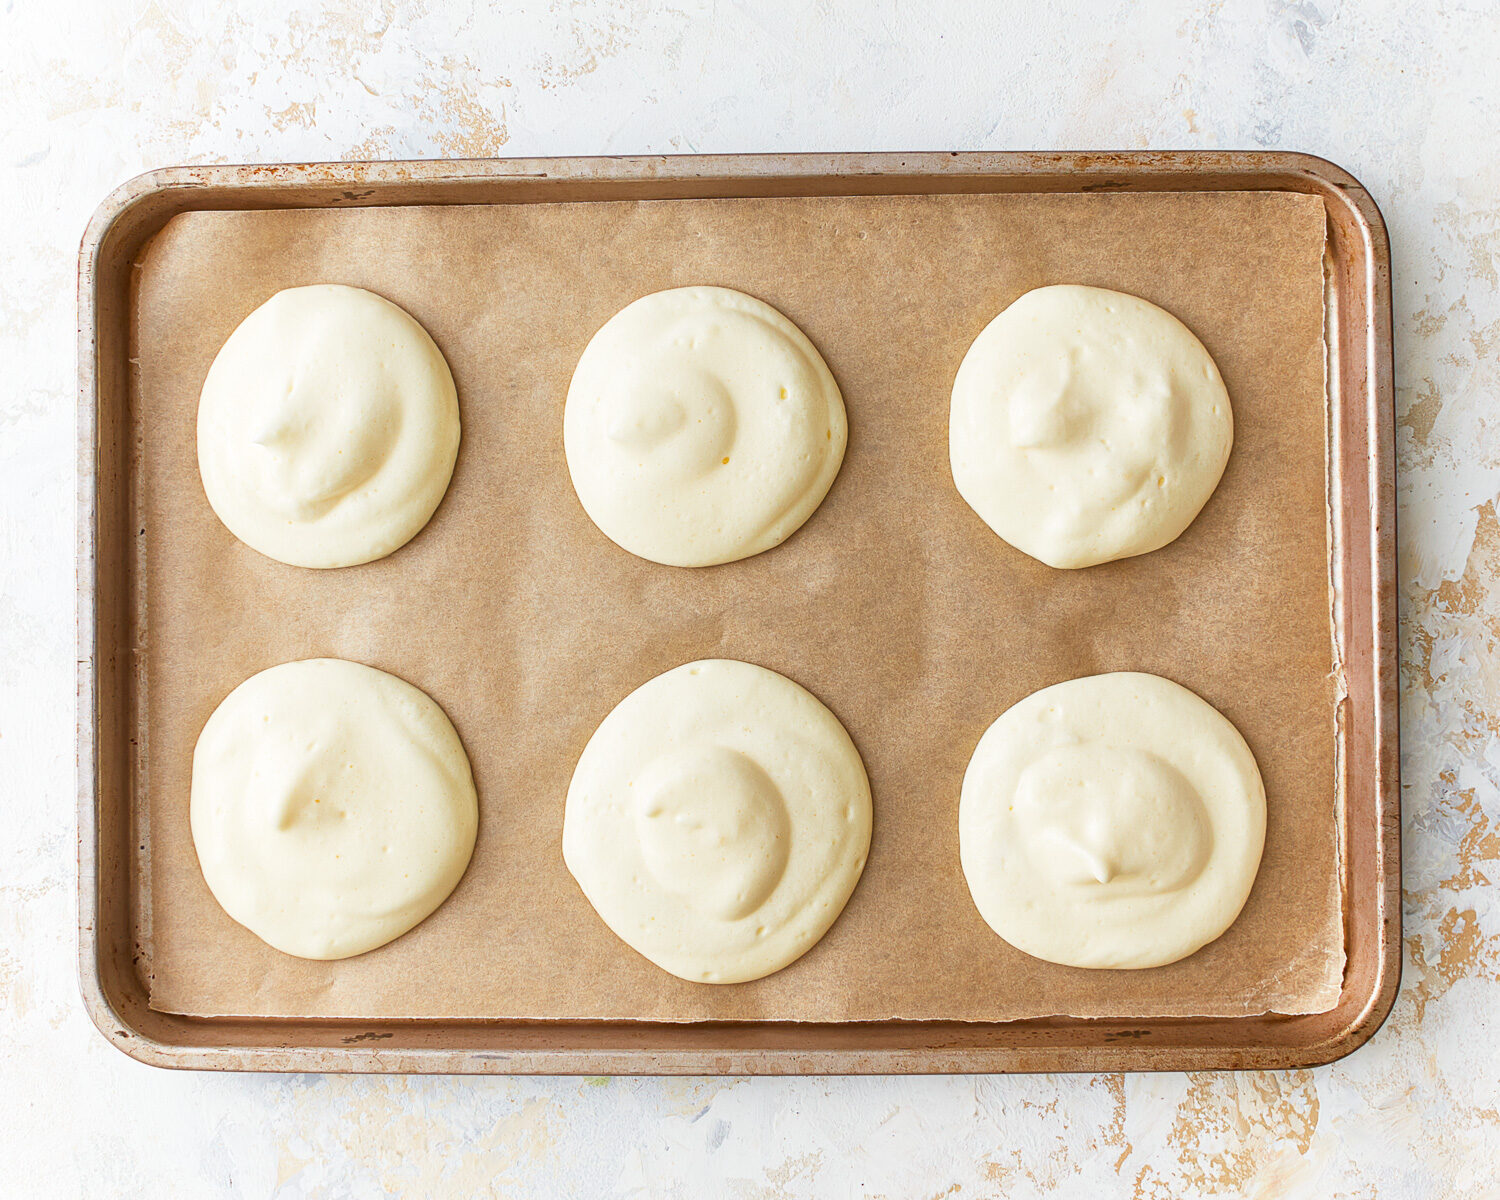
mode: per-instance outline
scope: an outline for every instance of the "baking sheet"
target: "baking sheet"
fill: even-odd
[[[1336,842],[1326,536],[1321,201],[1282,192],[621,202],[600,204],[194,213],[176,217],[150,247],[140,274],[136,335],[144,707],[140,727],[145,955],[153,1007],[201,1015],[602,1019],[999,1020],[1041,1015],[1219,1015],[1325,1011],[1336,1003],[1344,958]],[[867,762],[877,811],[869,866],[844,915],[808,956],[768,979],[720,989],[670,978],[617,942],[588,907],[560,861],[561,806],[574,761],[599,719],[633,687],[674,664],[713,654],[756,661],[805,684],[842,718]],[[1147,972],[1089,972],[1033,961],[994,938],[970,903],[957,862],[956,811],[961,773],[982,730],[1011,702],[1058,679],[1113,669],[1153,670],[1192,687],[1237,723],[1260,761],[1269,797],[1267,852],[1246,912],[1223,938],[1186,961]],[[341,963],[308,963],[274,953],[219,911],[199,876],[186,821],[191,746],[214,705],[251,672],[314,654],[355,658],[410,679],[443,704],[468,746],[482,800],[480,837],[469,873],[439,913],[391,946]],[[952,490],[945,450],[951,376],[974,334],[1022,290],[1063,280],[1120,288],[1166,306],[1197,332],[1221,366],[1236,412],[1236,447],[1219,490],[1185,537],[1159,553],[1082,572],[1054,572],[1000,543]],[[638,294],[691,282],[735,286],[777,305],[818,344],[844,391],[852,431],[843,471],[822,508],[786,545],[749,561],[694,572],[661,567],[627,556],[593,529],[572,495],[561,453],[561,406],[573,364],[592,331]],[[388,560],[338,572],[303,571],[260,558],[220,527],[201,494],[192,445],[197,392],[213,354],[244,314],[280,287],[333,280],[373,288],[413,312],[447,354],[460,390],[465,439],[449,495],[425,532]]]

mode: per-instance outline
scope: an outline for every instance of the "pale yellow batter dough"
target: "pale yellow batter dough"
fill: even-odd
[[[438,705],[417,688],[385,672],[344,660],[320,659],[280,664],[251,677],[224,698],[201,732],[194,754],[190,807],[191,830],[204,879],[229,916],[280,951],[308,959],[336,959],[361,954],[400,936],[432,913],[457,885],[469,862],[477,831],[477,799],[467,756],[453,726]]]
[[[1265,839],[1265,789],[1254,757],[1234,725],[1199,697],[1171,681],[1144,673],[1115,673],[1071,680],[1035,692],[1006,711],[982,736],[963,780],[959,818],[961,862],[974,902],[988,925],[1007,942],[1037,958],[1083,968],[1145,968],[1177,961],[1219,937],[1238,916],[1255,880]]]
[[[580,757],[567,797],[563,835],[565,863],[604,922],[633,949],[672,974],[697,982],[732,983],[763,977],[793,962],[817,942],[840,914],[863,870],[871,836],[871,792],[860,756],[838,719],[812,695],[782,675],[736,660],[707,660],[682,665],[651,680],[626,697],[601,723]]]
[[[364,563],[391,554],[419,532],[437,508],[450,481],[461,436],[457,396],[448,364],[425,330],[401,308],[366,290],[339,285],[316,285],[279,291],[245,318],[221,348],[206,377],[199,404],[197,436],[199,468],[206,495],[216,514],[237,538],[268,557],[297,566],[328,568]]]
[[[797,530],[820,505],[838,472],[846,444],[846,417],[839,389],[817,349],[789,319],[759,299],[721,287],[687,287],[647,295],[622,309],[597,332],[580,358],[568,394],[564,418],[565,453],[573,485],[587,514],[607,537],[635,555],[671,566],[705,566],[749,557],[779,544]]]
[[[954,383],[950,420],[950,461],[957,490],[984,521],[1009,544],[1056,568],[1078,568],[1154,551],[1181,536],[1209,499],[1225,468],[1233,437],[1231,405],[1217,367],[1198,339],[1174,316],[1138,297],[1091,287],[1060,285],[1038,288],[1019,297],[980,333],[963,360]]]

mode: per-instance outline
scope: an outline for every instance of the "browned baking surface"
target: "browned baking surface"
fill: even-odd
[[[1322,1011],[1337,1000],[1343,959],[1335,839],[1324,483],[1322,201],[1285,192],[1153,195],[834,198],[185,214],[155,241],[141,277],[136,422],[143,441],[146,678],[143,758],[148,764],[152,1004],[202,1014],[829,1020]],[[576,755],[603,714],[637,684],[680,661],[711,655],[747,658],[798,679],[840,715],[866,758],[876,799],[876,832],[868,871],[842,919],[805,959],[766,981],[726,988],[687,984],[657,971],[610,936],[565,873],[558,848],[562,800]],[[973,910],[956,863],[957,783],[982,728],[1023,694],[1066,677],[1113,669],[1153,670],[1190,686],[1236,721],[1263,766],[1270,804],[1266,861],[1245,914],[1222,940],[1182,964],[1147,972],[1094,974],[1036,962],[995,939]],[[482,797],[481,837],[469,875],[435,917],[387,948],[337,964],[302,963],[269,950],[218,910],[199,876],[185,822],[190,751],[207,713],[243,677],[278,661],[321,654],[354,658],[407,677],[442,703],[467,743]],[[1236,446],[1224,482],[1198,522],[1174,545],[1147,557],[1071,574],[1046,569],[1000,543],[953,492],[946,459],[947,392],[963,349],[992,315],[1026,288],[1063,280],[1116,287],[1161,303],[1191,326],[1219,361],[1236,410]],[[631,298],[662,287],[707,282],[742,288],[783,309],[820,347],[844,390],[852,433],[843,471],[820,511],[786,545],[749,561],[696,572],[654,566],[619,551],[589,524],[571,492],[561,454],[560,411],[569,373],[590,333]],[[217,347],[249,309],[280,287],[331,280],[371,287],[412,311],[447,353],[460,389],[466,437],[450,493],[426,532],[387,561],[331,573],[272,564],[233,540],[209,511],[196,476],[192,428],[199,384]]]

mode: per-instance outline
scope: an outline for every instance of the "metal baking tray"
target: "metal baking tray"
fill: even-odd
[[[86,1009],[108,1041],[143,1063],[195,1069],[435,1073],[766,1074],[1180,1070],[1305,1067],[1342,1057],[1370,1038],[1391,1010],[1400,980],[1400,918],[1394,452],[1389,245],[1373,198],[1353,177],[1325,160],[1288,152],[1154,152],[944,153],[533,159],[170,168],[129,180],[103,202],[84,233],[79,271],[78,691],[77,744],[80,983]],[[1319,196],[1327,209],[1327,309],[1330,499],[1340,535],[1333,543],[1334,627],[1348,687],[1337,716],[1347,961],[1340,1001],[1318,1015],[1112,1020],[1057,1017],[1007,1022],[701,1023],[189,1018],[151,1010],[141,969],[132,761],[137,713],[132,469],[130,327],[132,272],[146,241],[179,212],[201,209],[512,203],[664,198],[1282,189]]]

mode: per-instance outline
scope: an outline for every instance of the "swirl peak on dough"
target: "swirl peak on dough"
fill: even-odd
[[[343,285],[313,285],[279,291],[248,315],[226,340],[205,377],[198,410],[197,443],[200,474],[209,503],[229,531],[257,552],[291,565],[320,568],[356,565],[388,555],[414,537],[433,515],[450,482],[460,439],[457,393],[448,365],[427,332],[404,310],[374,293]]]
[[[1073,967],[1145,968],[1177,961],[1220,936],[1238,916],[1257,875],[1265,832],[1265,795],[1260,773],[1248,746],[1232,724],[1194,693],[1156,675],[1124,672],[1074,679],[1034,692],[1001,715],[980,739],[963,780],[959,815],[961,864],[979,913],[1001,938],[1032,956]]]
[[[950,419],[950,461],[957,491],[1003,540],[1054,568],[1079,568],[1158,550],[1183,534],[1215,490],[1227,462],[1233,437],[1231,406],[1217,367],[1198,339],[1174,316],[1141,298],[1099,288],[1057,284],[1025,293],[990,322],[967,351],[954,382]]]
[[[706,566],[753,556],[787,539],[817,509],[839,471],[847,438],[845,411],[839,389],[820,354],[802,332],[780,312],[756,298],[722,287],[697,286],[652,293],[623,308],[594,335],[580,358],[569,389],[564,417],[565,452],[572,482],[585,511],[606,536],[634,555],[672,566]]]
[[[636,951],[671,974],[695,982],[730,983],[759,978],[790,964],[818,941],[842,911],[863,869],[872,831],[869,784],[859,754],[837,718],[812,695],[781,674],[734,660],[704,660],[675,668],[647,682],[621,701],[592,734],[575,770],[564,809],[563,860],[608,928]]]

